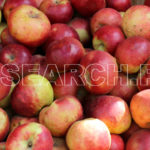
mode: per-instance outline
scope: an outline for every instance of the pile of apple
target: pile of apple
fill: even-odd
[[[150,6],[150,1],[146,0],[144,5],[132,5],[130,0],[27,0],[0,0],[0,104],[0,150],[150,150]]]

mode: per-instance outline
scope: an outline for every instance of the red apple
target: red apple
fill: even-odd
[[[0,95],[0,102],[2,100],[9,95],[9,92],[11,88],[12,82],[12,80],[10,74],[7,69],[6,66],[0,63],[0,80],[1,78],[0,83],[0,92],[1,90]]]
[[[62,40],[63,38],[68,37],[77,38],[75,39],[79,40],[79,37],[76,31],[71,27],[65,24],[59,23],[55,24],[52,24],[51,29],[50,35],[49,36],[47,40],[44,44],[44,45],[43,49],[46,50],[51,43],[58,40]]]
[[[133,120],[132,123],[130,127],[127,131],[122,134],[122,136],[125,142],[129,139],[132,134],[141,129]]]
[[[137,124],[138,125],[142,128],[150,128],[150,116],[148,115],[150,112],[150,102],[149,98],[150,94],[150,89],[146,89],[148,90],[144,90],[140,92],[133,96],[133,97],[130,104],[130,111],[131,109],[132,116],[134,120]]]
[[[69,149],[74,150],[109,150],[111,143],[111,138],[110,133],[106,125],[101,121],[97,119],[89,118],[91,119],[87,119],[75,122],[70,128],[66,136],[66,141],[69,148]]]
[[[9,118],[6,112],[1,108],[0,109],[0,116],[1,120],[0,133],[0,141],[3,141],[7,135],[9,131],[10,121],[9,123]]]
[[[51,132],[53,136],[58,137],[64,136],[68,130],[71,125],[76,121],[80,119],[82,119],[83,115],[83,111],[82,106],[77,98],[76,98],[72,96],[67,96],[63,97],[54,101],[50,106],[44,108],[40,113],[39,118],[39,122],[47,127]]]
[[[150,55],[150,42],[144,38],[142,37],[132,37],[125,40],[122,43],[121,42],[117,48],[115,55],[116,58],[118,62],[121,66],[121,68],[123,72],[131,74],[136,73],[138,72],[142,64],[144,64],[148,59]]]
[[[88,117],[93,117],[99,119],[105,123],[109,129],[110,132],[114,134],[120,134],[128,130],[131,124],[131,115],[128,106],[124,100],[118,97],[105,95],[106,96],[101,96],[93,97],[92,100],[87,102],[85,108],[86,106],[86,110],[85,110],[87,118]]]
[[[143,68],[141,65],[140,72],[139,73],[136,82],[137,80],[137,86],[140,91],[145,89],[149,89],[150,87],[150,81],[149,80],[150,76],[149,72],[150,66],[150,60],[148,60],[148,61],[144,66],[143,64]]]
[[[146,5],[150,6],[150,0],[145,0],[144,5]]]
[[[116,61],[111,55],[106,52],[98,51],[94,51],[87,53],[82,59],[80,65],[81,65],[80,72],[83,84],[88,91],[95,94],[104,94],[108,93],[113,89],[117,82],[118,78],[118,69]]]
[[[77,18],[79,17],[75,18],[72,20],[71,21],[69,24],[71,27],[75,29],[79,36],[80,40],[82,43],[82,44],[87,45],[90,41],[90,25],[88,20],[81,18]]]
[[[131,8],[131,0],[107,0],[108,7],[109,7],[113,8],[119,11],[126,11],[130,6]]]
[[[58,70],[61,71],[66,71],[70,68],[72,64],[76,64],[80,62],[81,58],[84,56],[85,52],[85,51],[81,43],[77,40],[73,38],[66,37],[59,41],[56,41],[49,45],[46,52],[46,59],[48,64],[53,64],[57,65]],[[52,67],[52,69],[55,69],[53,66]]]
[[[59,138],[53,137],[54,145],[53,146],[53,150],[68,150],[67,146],[66,145],[65,139],[63,138]]]
[[[122,27],[127,37],[140,36],[141,36],[148,39],[149,41],[150,39],[150,29],[149,31],[150,21],[149,17],[150,11],[150,7],[149,7],[145,5],[136,5],[131,7],[125,12],[122,22]]]
[[[32,74],[24,77],[19,83],[14,90],[12,94],[11,105],[14,111],[21,116],[30,117],[37,115],[38,113],[43,107],[51,104],[53,100],[53,90],[49,81],[41,75]]]
[[[4,142],[0,142],[0,150],[6,150],[6,143]]]
[[[25,47],[19,44],[10,44],[6,46],[5,46],[0,53],[0,62],[4,64],[6,64],[8,69],[11,70],[12,73],[11,74],[14,78],[15,80],[20,79],[20,77],[25,76],[27,71],[30,67],[31,61],[32,56],[29,50]],[[26,66],[24,67],[23,65],[25,64]]]
[[[9,29],[8,31],[8,27],[7,27],[2,31],[1,36],[1,42],[4,46],[10,44],[14,44],[18,43],[10,34]]]
[[[59,0],[55,1],[51,0],[44,0],[41,4],[39,9],[45,13],[48,17],[51,22],[54,23],[67,23],[72,18],[73,14],[73,10],[70,0]]]
[[[83,16],[88,17],[93,15],[94,13],[103,8],[107,5],[106,4],[105,0],[91,0],[93,1],[89,0],[80,0],[82,1],[71,0],[71,2],[74,8]]]
[[[124,150],[125,149],[125,145],[123,139],[122,140],[121,136],[113,134],[111,134],[111,146],[109,150]]]
[[[67,73],[65,73],[59,76],[55,82],[54,87],[53,85],[54,94],[55,98],[59,98],[69,95],[76,96],[79,86],[80,82],[78,77],[77,74],[69,72]]]
[[[124,35],[122,31],[119,27],[115,26],[107,25],[99,29],[94,33],[93,41],[93,45],[94,49],[98,50],[105,51],[109,52],[110,54],[114,54],[115,51],[119,43],[120,43],[125,39]]]
[[[25,149],[40,150],[52,150],[53,148],[53,140],[51,134],[48,130],[47,128],[40,124],[36,123],[29,123],[22,125],[15,129],[8,137],[6,143],[6,150],[13,150],[15,148],[16,150],[16,148],[21,150]]]
[[[94,14],[92,18],[91,19],[91,30],[93,34],[101,27],[105,25],[110,25],[119,26],[119,27],[121,26],[122,18],[119,12],[114,9],[110,8],[105,8],[101,10],[100,10]]]
[[[8,22],[8,26],[10,33],[15,39],[24,44],[31,47],[36,47],[44,43],[44,41],[48,38],[51,27],[51,25],[47,17],[44,13],[33,7],[29,5],[20,5],[22,6],[18,6],[17,8],[13,10],[9,17]]]
[[[138,131],[133,134],[129,139],[126,145],[126,150],[149,150],[150,136],[150,131],[145,129],[142,129]]]
[[[6,20],[8,20],[8,18],[12,10],[21,5],[25,4],[29,5],[36,6],[36,4],[35,0],[6,0],[4,7],[4,11],[3,9],[4,15]]]
[[[136,94],[137,90],[137,88],[133,80],[132,80],[125,75],[126,74],[120,73],[118,78],[118,82],[117,84],[110,93],[110,95],[121,97],[123,99],[127,102],[129,103],[134,94]]]
[[[11,132],[18,127],[24,124],[32,122],[38,122],[38,119],[36,118],[32,118],[17,116],[13,116],[10,123],[10,132]]]

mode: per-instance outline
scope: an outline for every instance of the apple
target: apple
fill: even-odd
[[[41,4],[44,0],[35,0],[37,7],[38,8],[39,8]]]
[[[87,119],[75,122],[70,128],[66,136],[66,142],[69,149],[74,150],[109,150],[111,143],[111,138],[110,133],[106,125],[100,120],[92,118],[89,118]]]
[[[81,60],[80,65],[81,65],[80,70],[80,74],[83,84],[88,91],[94,94],[106,94],[110,92],[114,87],[117,83],[118,77],[118,69],[116,61],[111,55],[106,52],[100,51],[90,51],[92,52],[88,52]]]
[[[143,65],[143,66],[140,70],[140,72],[138,74],[136,82],[137,80],[137,86],[139,90],[139,91],[147,89],[149,89],[150,85],[149,78],[150,76],[149,71],[150,65],[150,61],[149,59],[145,65]]]
[[[24,77],[17,85],[12,94],[11,103],[11,105],[14,111],[19,115],[27,117],[32,117],[38,114],[39,111],[45,106],[47,106],[51,104],[53,100],[53,91],[52,87],[50,83],[47,79],[40,75],[35,74],[31,74]]]
[[[108,25],[104,26],[99,29],[94,33],[93,40],[93,46],[95,50],[107,51],[108,52],[111,54],[114,54],[117,47],[119,43],[120,43],[125,40],[125,39],[124,35],[122,31],[119,27],[115,26]]]
[[[26,73],[30,67],[31,61],[32,56],[29,50],[25,47],[19,44],[10,44],[6,46],[5,46],[0,53],[0,62],[7,65],[6,67],[10,70],[11,70],[12,73],[11,74],[14,79],[17,80],[17,79],[26,75]],[[25,64],[27,66],[22,66]]]
[[[53,136],[58,137],[65,136],[66,133],[71,125],[76,121],[82,119],[83,115],[83,111],[82,106],[78,99],[76,97],[70,96],[65,96],[59,99],[56,99],[51,105],[42,109],[39,115],[39,122],[44,125],[49,129]]]
[[[71,0],[71,2],[73,6],[77,11],[78,12],[83,16],[85,17],[89,17],[93,15],[94,13],[103,8],[106,7],[106,3],[105,0],[91,0],[93,1],[89,0],[80,0],[82,1]]]
[[[54,85],[53,86],[54,94],[55,98],[59,98],[69,95],[76,96],[77,92],[79,88],[80,81],[77,75],[77,74],[69,72],[68,72],[66,73],[65,73],[59,76],[56,80]]]
[[[125,11],[129,8],[131,7],[131,0],[107,0],[107,3],[108,7],[114,8],[115,9],[119,11]]]
[[[57,41],[56,41],[49,45],[49,46],[46,51],[46,58],[47,64],[55,64],[57,67],[59,71],[64,71],[65,68],[65,71],[69,70],[72,64],[76,64],[79,63],[81,59],[84,55],[85,54],[85,50],[81,43],[76,39],[70,37],[66,37],[61,40]],[[53,66],[50,68],[55,70],[57,69]]]
[[[0,101],[0,107],[3,108],[7,108],[10,104],[11,96],[13,91],[15,87],[15,83],[13,81],[11,87],[11,88],[8,95],[3,99]]]
[[[69,26],[70,26],[75,29],[79,36],[80,40],[82,43],[82,44],[87,45],[90,41],[91,36],[90,33],[90,25],[88,20],[81,18],[75,17],[77,18],[72,19],[69,24]]]
[[[124,150],[125,149],[125,145],[123,139],[122,140],[121,136],[113,134],[111,134],[111,146],[109,150]]]
[[[36,4],[35,0],[6,0],[5,4],[4,5],[3,12],[6,20],[8,20],[8,18],[12,10],[21,5],[25,4],[29,5],[36,6]]]
[[[11,88],[12,83],[12,79],[10,74],[7,69],[6,66],[0,63],[0,80],[1,78],[0,83],[0,92],[1,90],[0,95],[0,101],[4,99],[6,97],[7,97]]]
[[[51,134],[47,128],[42,125],[38,123],[35,123],[31,122],[33,123],[28,123],[20,126],[18,127],[12,132],[9,135],[6,142],[6,150],[13,150],[14,148],[20,150],[26,149],[41,150],[52,150],[53,148],[53,140]]]
[[[65,139],[63,138],[59,138],[53,137],[54,145],[53,146],[53,150],[68,150],[67,146],[66,145]]]
[[[133,80],[129,78],[125,74],[121,73],[119,75],[117,84],[110,93],[110,95],[117,96],[123,99],[127,102],[129,103],[131,100],[134,94],[138,93],[136,92],[138,91],[136,86]]]
[[[99,28],[100,28],[105,25],[112,25],[120,27],[122,22],[122,18],[119,12],[114,9],[110,8],[105,8],[101,10],[100,10],[93,15],[91,19],[91,30],[93,35]]]
[[[1,120],[0,133],[0,141],[3,141],[7,135],[9,131],[10,121],[9,123],[9,118],[6,112],[4,112],[6,111],[1,108],[0,109],[0,116]]]
[[[113,96],[103,95],[105,96],[98,96],[94,98],[94,97],[86,103],[86,108],[85,112],[87,117],[91,117],[99,119],[105,123],[109,129],[110,133],[117,134],[121,134],[128,130],[131,124],[131,116],[128,105],[127,104],[124,100],[119,97]]]
[[[130,127],[127,131],[122,134],[122,136],[125,142],[127,142],[127,141],[130,137],[132,134],[141,129],[133,120],[132,123]]]
[[[123,18],[125,13],[126,12],[120,12],[121,17]]]
[[[78,40],[79,40],[79,37],[76,31],[71,27],[66,24],[58,23],[56,24],[52,24],[51,29],[50,35],[49,36],[47,40],[44,44],[43,47],[44,51],[46,51],[46,50],[51,43],[55,41],[61,40],[66,37],[70,37],[75,38]]]
[[[50,81],[54,81],[56,79],[57,75],[58,74],[51,74],[51,71],[53,70],[50,70],[46,62],[46,57],[41,55],[36,54],[38,55],[33,55],[32,58],[32,65],[33,65],[32,69],[35,70],[34,73],[34,74],[38,74],[43,76],[49,80]],[[30,71],[29,74],[31,74]],[[52,73],[54,73],[53,71]]]
[[[3,45],[4,46],[10,44],[14,44],[18,43],[10,34],[9,29],[8,31],[8,27],[7,27],[2,31],[1,36],[1,42]]]
[[[67,23],[72,18],[73,14],[73,10],[70,0],[59,0],[55,1],[51,0],[44,0],[41,4],[39,9],[45,13],[48,17],[51,22],[54,23]]]
[[[42,12],[36,8],[32,6],[28,5],[23,5],[19,6],[11,12],[11,13],[8,20],[8,28],[12,36],[21,43],[26,45],[30,47],[35,47],[39,46],[44,43],[47,38],[48,38],[51,27],[51,25],[46,15]]]
[[[140,36],[148,39],[149,41],[150,39],[150,30],[149,32],[150,21],[149,17],[150,11],[150,7],[149,7],[145,5],[135,5],[137,6],[133,6],[128,9],[125,13],[122,21],[122,26],[123,30],[127,37]]]
[[[148,114],[150,111],[149,105],[150,105],[149,97],[150,95],[150,89],[145,90],[141,91],[134,95],[131,101],[130,106],[131,113],[134,120],[137,124],[138,125],[142,128],[150,128],[150,118]],[[142,120],[141,118],[142,116]]]
[[[148,60],[150,53],[150,43],[147,39],[137,36],[139,37],[132,37],[125,40],[121,43],[119,45],[116,50],[115,56],[118,62],[121,66],[121,68],[123,72],[131,74],[136,73],[138,72],[142,64],[143,64]]]
[[[142,129],[138,131],[133,134],[129,139],[126,145],[126,150],[149,150],[150,136],[150,131],[146,129]]]
[[[0,150],[6,150],[6,142],[0,142]]]
[[[150,0],[145,0],[144,5],[150,6]]]
[[[7,26],[7,24],[5,23],[0,23],[0,36],[2,32]],[[0,42],[1,44],[1,40],[0,38]],[[1,17],[1,13],[0,15]]]
[[[38,119],[36,118],[32,118],[17,116],[13,116],[10,122],[10,132],[14,131],[16,128],[24,124],[32,122],[38,122]]]

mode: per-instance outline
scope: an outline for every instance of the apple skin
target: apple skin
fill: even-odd
[[[129,103],[131,100],[134,94],[136,94],[138,90],[137,89],[136,85],[135,85],[134,81],[127,77],[125,74],[121,73],[119,75],[117,84],[110,93],[110,95],[115,96],[117,96],[123,99],[127,102]]]
[[[115,59],[111,55],[106,52],[100,51],[90,51],[92,52],[88,52],[81,60],[80,65],[82,66],[80,69],[80,73],[83,84],[88,91],[94,94],[105,94],[110,92],[114,87],[117,83],[118,77],[118,67]]]
[[[150,77],[149,71],[150,67],[150,60],[148,60],[146,64],[143,66],[138,74],[137,78],[136,82],[137,80],[137,86],[139,91],[146,90],[144,89],[149,89],[150,87],[149,77]]]
[[[144,5],[150,6],[150,0],[145,0]]]
[[[6,150],[6,142],[0,142],[0,150]]]
[[[19,115],[27,117],[32,117],[38,114],[39,111],[45,106],[47,106],[51,104],[53,100],[53,90],[51,85],[49,81],[41,75],[32,74],[24,77],[15,88],[12,94],[11,103],[11,105],[14,111]]]
[[[11,36],[9,31],[7,26],[2,32],[1,35],[1,42],[3,45],[4,46],[10,44],[17,44],[18,42]]]
[[[89,17],[91,16],[96,12],[101,9],[106,7],[106,3],[105,0],[91,0],[93,1],[89,0],[83,0],[81,1],[71,0],[71,2],[73,6],[77,11],[78,12],[83,16],[85,17]]]
[[[116,26],[106,25],[104,26],[99,29],[94,33],[93,42],[93,46],[95,50],[107,51],[108,52],[111,54],[114,54],[117,47],[119,43],[120,43],[125,40],[125,37],[121,29],[118,27]]]
[[[133,134],[129,139],[126,145],[126,150],[149,150],[150,136],[150,131],[146,129],[142,129],[138,131]]]
[[[39,8],[41,4],[44,0],[35,0],[37,7],[38,8]]]
[[[65,139],[61,138],[59,138],[53,137],[54,145],[53,146],[53,150],[68,150],[67,146],[66,145]]]
[[[10,123],[9,118],[6,112],[4,112],[6,111],[1,108],[0,109],[0,116],[1,120],[0,133],[0,141],[3,141],[7,135],[9,131],[9,129]]]
[[[71,19],[73,15],[73,10],[70,0],[59,0],[55,1],[51,0],[44,0],[41,4],[39,9],[42,11],[48,16],[49,20],[53,23],[66,23],[71,20]]]
[[[80,82],[78,77],[77,74],[69,72],[68,72],[66,73],[65,73],[59,76],[56,80],[54,85],[53,86],[54,94],[55,98],[59,98],[69,95],[76,96],[77,92],[78,91]]]
[[[80,62],[81,58],[85,55],[85,50],[81,43],[77,40],[73,38],[66,37],[61,40],[57,41],[56,41],[49,45],[49,46],[46,51],[46,58],[47,64],[56,64],[59,71],[64,71],[64,65],[66,64],[70,64],[66,66],[65,71],[69,70],[72,64],[76,64]],[[50,68],[56,70],[56,68],[52,68],[54,67]]]
[[[20,126],[18,127],[12,132],[9,135],[6,142],[6,150],[12,150],[17,147],[18,150],[20,149],[24,150],[23,149],[42,150],[52,150],[53,148],[53,140],[51,134],[47,128],[42,125],[38,123],[35,123],[31,122],[33,123],[28,123]]]
[[[10,132],[14,131],[16,128],[24,124],[32,122],[38,122],[38,119],[36,118],[32,118],[17,116],[13,116],[10,122]]]
[[[133,120],[132,123],[130,127],[127,131],[122,134],[122,136],[125,142],[127,142],[131,135],[137,131],[141,129]]]
[[[125,145],[123,139],[122,140],[121,136],[113,134],[111,134],[111,146],[109,150],[124,150],[125,149]]]
[[[118,11],[125,11],[129,8],[131,7],[131,0],[107,0],[107,4],[109,8],[110,7],[116,9]]]
[[[25,76],[27,71],[29,70],[27,69],[30,69],[31,60],[32,56],[29,50],[25,47],[19,44],[10,44],[6,46],[5,46],[0,53],[0,62],[7,65],[7,67],[9,70],[13,70],[13,74],[12,72],[11,74],[14,79],[18,79],[18,75],[17,77],[16,73],[21,77]],[[22,66],[25,64],[29,64],[28,66],[24,67]],[[15,65],[17,66],[14,66]]]
[[[131,74],[136,73],[138,72],[141,66],[139,66],[143,64],[148,60],[150,53],[150,43],[147,39],[137,36],[139,37],[131,37],[125,40],[121,43],[119,45],[116,50],[115,56],[118,62],[121,66],[123,68],[121,68],[123,72]],[[137,48],[138,46],[138,50]]]
[[[6,0],[6,3],[5,1],[3,12],[6,20],[8,20],[8,18],[12,10],[19,6],[24,4],[31,5],[35,7],[36,5],[35,0]]]
[[[15,83],[13,81],[11,87],[11,88],[8,95],[3,99],[0,101],[0,107],[3,108],[7,108],[10,104],[11,96],[13,91],[15,87]]]
[[[147,115],[150,111],[149,104],[150,106],[149,98],[150,94],[150,90],[148,89],[146,90],[141,91],[134,95],[131,101],[130,106],[131,113],[134,120],[137,124],[138,125],[142,128],[148,128],[149,130],[150,126],[149,122],[150,118],[149,115]],[[142,120],[141,118],[142,116]]]
[[[8,23],[8,28],[10,32],[10,33],[16,40],[25,45],[31,47],[37,47],[44,43],[45,41],[48,37],[51,29],[51,25],[50,22],[47,17],[44,13],[40,11],[36,8],[29,5],[20,5],[22,6],[18,6],[17,8],[13,10],[9,16]]]
[[[91,117],[99,119],[105,123],[109,129],[110,133],[116,134],[120,134],[128,130],[131,124],[131,115],[128,106],[124,100],[120,98],[115,96],[110,96],[106,95],[104,96],[98,96],[94,98],[94,97],[87,102],[86,103],[85,108],[86,108],[85,112],[87,117]]]
[[[91,37],[90,30],[90,26],[89,21],[83,18],[79,18],[77,17],[73,19],[69,22],[69,26],[70,26],[75,29],[79,36],[80,40],[81,41],[83,45],[87,45],[90,41]]]
[[[137,6],[133,6],[128,9],[125,13],[122,21],[122,27],[124,32],[127,37],[140,36],[148,39],[149,41],[150,39],[150,30],[149,32],[150,21],[149,19],[150,7],[149,7],[145,5],[135,5]]]
[[[90,22],[91,28],[92,34],[93,34],[100,28],[105,25],[112,25],[120,27],[122,22],[122,18],[119,12],[114,9],[110,8],[105,8],[101,10],[100,10],[93,15],[91,19],[91,24]]]
[[[0,95],[0,101],[4,99],[7,95],[8,97],[9,92],[11,88],[12,83],[11,76],[7,69],[4,65],[0,63],[0,76],[1,80],[0,85],[0,92],[1,90]]]
[[[52,24],[51,29],[50,35],[49,36],[47,40],[44,44],[43,47],[44,51],[46,51],[46,50],[51,43],[55,41],[61,40],[66,37],[71,37],[76,39],[79,40],[79,37],[76,31],[71,27],[66,24],[58,23],[56,24]]]
[[[87,119],[75,122],[70,128],[66,136],[66,142],[69,149],[74,150],[109,150],[111,143],[111,138],[110,133],[106,125],[100,120],[92,118],[89,118]]]
[[[82,119],[83,115],[83,111],[82,106],[78,99],[76,97],[70,96],[66,96],[59,99],[56,99],[51,105],[42,109],[39,115],[39,122],[44,125],[49,129],[53,136],[58,137],[60,137],[65,136],[70,126],[76,121]]]

